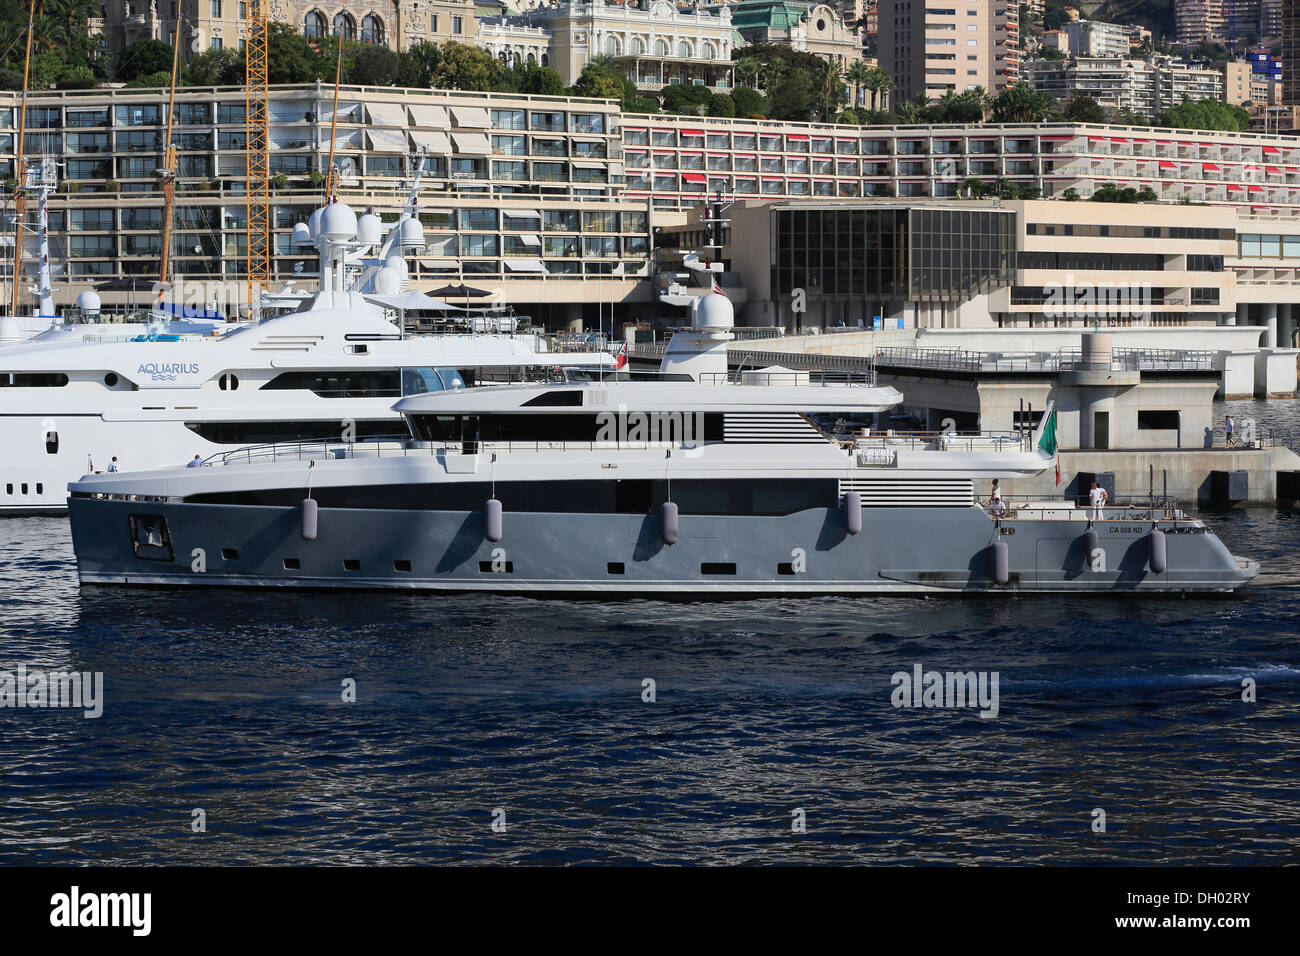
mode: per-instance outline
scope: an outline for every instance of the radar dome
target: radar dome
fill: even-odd
[[[384,268],[393,270],[405,280],[409,274],[409,270],[406,260],[398,254],[391,254],[385,261]]]
[[[14,318],[10,316],[0,317],[0,342],[16,342],[22,340],[22,333],[18,321]]]
[[[84,313],[91,316],[98,315],[101,308],[101,300],[97,293],[87,289],[79,294],[76,301],[77,307]]]
[[[358,227],[357,217],[351,207],[343,203],[333,203],[323,209],[320,224],[320,235],[326,239],[335,242],[344,242],[352,239],[357,235]]]
[[[394,295],[399,293],[404,280],[402,274],[395,269],[385,266],[376,273],[374,284],[376,293],[380,295]]]
[[[296,245],[306,245],[311,244],[314,240],[311,231],[311,227],[305,223],[298,223],[294,225],[291,238],[292,243]]]
[[[307,225],[309,230],[310,238],[317,239],[320,235],[320,224],[324,211],[324,207],[315,210],[310,214]]]
[[[726,296],[711,292],[699,299],[694,311],[695,327],[702,331],[730,331],[734,325],[734,309],[732,303]]]
[[[360,243],[368,245],[374,245],[379,243],[381,239],[382,223],[378,216],[368,213],[357,219],[357,238]]]
[[[404,247],[411,248],[423,248],[425,244],[423,225],[416,219],[412,218],[402,222],[399,232],[399,244]]]

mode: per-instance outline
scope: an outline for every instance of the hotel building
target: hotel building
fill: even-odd
[[[1143,273],[1162,294],[1155,320],[1172,323],[1227,323],[1243,304],[1286,307],[1274,316],[1278,337],[1285,334],[1290,302],[1300,299],[1300,140],[1276,135],[1215,133],[1067,124],[912,127],[857,127],[736,119],[622,114],[615,102],[575,98],[346,87],[341,91],[334,145],[343,199],[392,218],[403,203],[421,155],[426,165],[419,206],[428,248],[408,260],[413,285],[426,291],[458,282],[500,293],[500,300],[552,328],[584,321],[658,314],[656,231],[681,229],[718,192],[741,210],[775,205],[795,209],[957,205],[974,181],[1058,200],[1071,188],[1085,199],[1103,185],[1152,189],[1160,202],[1146,205],[1047,202],[1001,203],[1020,212],[1014,251],[1164,256],[1158,268],[1116,258],[1105,269]],[[27,158],[50,156],[63,165],[50,216],[58,306],[66,307],[86,287],[138,279],[146,292],[104,291],[105,302],[145,304],[158,267],[162,210],[156,172],[165,129],[166,90],[41,92],[28,99]],[[245,220],[244,91],[232,88],[178,90],[174,139],[180,154],[173,264],[177,275],[236,303],[244,290]],[[275,283],[312,282],[316,259],[291,243],[291,229],[319,206],[330,147],[333,88],[316,84],[273,88],[271,114]],[[913,302],[906,321],[1015,328],[1042,313],[1023,291],[1087,271],[1078,262],[1019,265],[1002,298],[939,314]],[[771,250],[765,246],[736,255],[724,280],[748,322],[777,318],[749,301],[767,301]],[[0,175],[13,176],[17,93],[0,104]],[[1144,222],[1165,234],[1102,233],[1070,235],[1032,231],[1046,225],[1136,226]],[[1179,264],[1187,256],[1222,256],[1218,269]],[[1209,238],[1177,231],[1194,226],[1218,230]],[[827,322],[845,319],[842,309],[824,313]],[[963,208],[994,209],[985,203],[959,203]],[[1235,274],[1235,298],[1224,279]],[[34,262],[30,233],[25,262]]]

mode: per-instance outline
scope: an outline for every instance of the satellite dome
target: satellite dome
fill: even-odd
[[[734,328],[734,308],[727,296],[711,292],[699,299],[694,311],[695,327],[702,331],[726,331]]]
[[[307,245],[314,242],[310,226],[305,223],[298,223],[293,226],[291,240],[294,245]]]
[[[402,256],[395,254],[391,254],[385,261],[384,268],[393,270],[405,280],[409,274],[409,269],[406,261]]]
[[[394,295],[400,293],[404,278],[402,274],[388,265],[378,271],[374,279],[375,292],[380,295]]]
[[[77,307],[84,313],[88,315],[98,315],[101,308],[101,300],[97,293],[87,289],[79,294],[76,301]]]
[[[4,316],[0,318],[0,342],[16,342],[22,340],[22,331],[16,319],[10,316]]]
[[[344,242],[352,239],[357,235],[358,229],[357,217],[351,207],[343,203],[333,203],[323,209],[320,221],[320,234],[323,238],[335,242]]]
[[[368,245],[374,245],[379,243],[381,239],[382,223],[378,216],[368,213],[357,219],[357,238],[360,243]]]
[[[402,222],[399,231],[399,244],[404,247],[411,248],[424,248],[425,240],[423,226],[417,219],[411,218]]]
[[[315,210],[310,214],[307,225],[309,230],[310,238],[317,239],[320,235],[320,222],[324,211],[324,207]]]

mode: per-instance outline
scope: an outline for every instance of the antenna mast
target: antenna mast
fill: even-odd
[[[25,178],[24,143],[30,62],[36,4],[36,0],[31,0],[27,35],[23,87],[20,104],[20,121],[18,134],[15,170],[15,203],[14,266],[10,314],[16,317],[18,313],[18,302],[21,274],[23,219],[25,208]]]

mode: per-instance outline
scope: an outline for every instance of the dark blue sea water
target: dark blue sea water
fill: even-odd
[[[65,519],[0,521],[0,669],[43,666],[105,673],[104,716],[88,721],[77,711],[0,710],[0,860],[6,863],[791,862],[1265,863],[1300,860],[1300,515],[1265,508],[1210,517],[1229,545],[1264,562],[1260,585],[1233,599],[806,599],[704,604],[566,602],[494,597],[77,589]],[[999,671],[1000,715],[984,721],[973,711],[894,708],[890,677],[918,662],[927,669]],[[1241,681],[1258,681],[1258,704],[1241,702]],[[358,701],[342,703],[341,681],[356,680]],[[193,809],[206,812],[207,832],[191,832]],[[657,702],[642,702],[644,678],[656,681]],[[1106,833],[1090,829],[1097,807],[1106,812]],[[807,833],[791,832],[796,808],[806,815]],[[491,829],[496,808],[505,810],[505,833]]]

